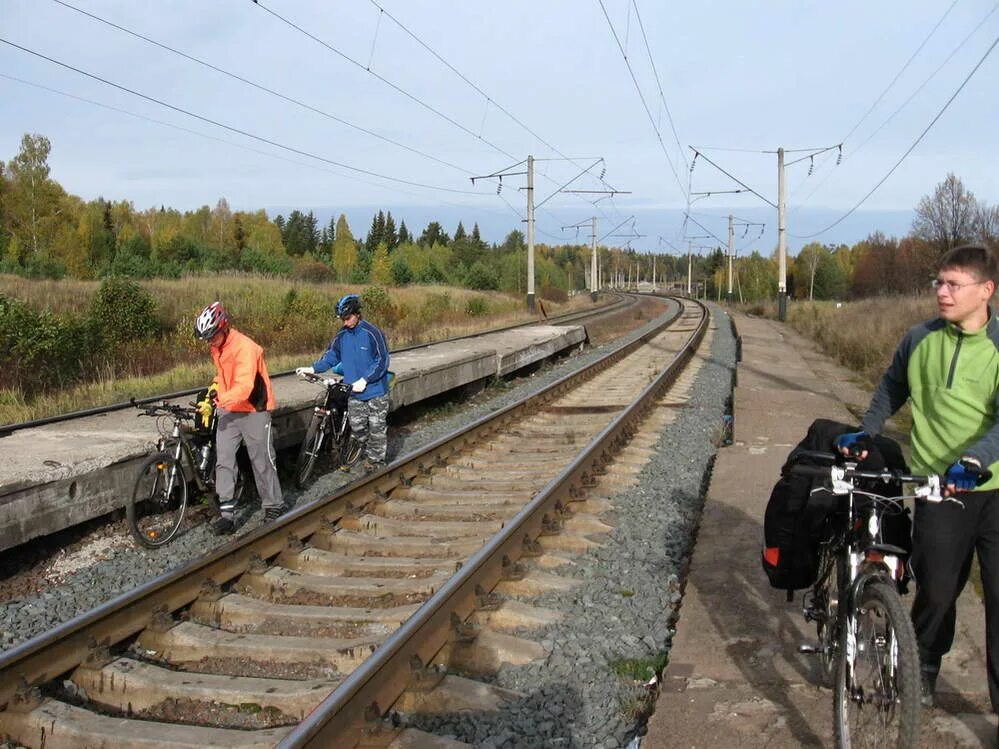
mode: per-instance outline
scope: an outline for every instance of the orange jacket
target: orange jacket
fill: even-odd
[[[272,411],[276,404],[263,355],[263,349],[251,339],[234,328],[230,329],[220,348],[211,345],[211,354],[217,370],[215,381],[218,386],[218,406],[232,412]]]

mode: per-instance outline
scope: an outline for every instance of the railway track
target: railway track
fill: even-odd
[[[504,698],[500,691],[446,673],[486,675],[501,662],[523,662],[545,655],[539,644],[503,633],[508,628],[540,626],[558,615],[501,598],[569,584],[548,570],[596,544],[590,536],[611,530],[597,517],[603,505],[585,494],[598,478],[622,470],[614,456],[691,355],[707,326],[704,309],[688,303],[668,329],[653,333],[522,402],[445,439],[326,500],[308,505],[272,525],[15,649],[0,658],[0,732],[25,746],[271,746],[446,745],[446,741],[384,725],[378,720],[392,706],[407,710],[483,709]]]

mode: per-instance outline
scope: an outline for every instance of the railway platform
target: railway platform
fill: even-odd
[[[0,438],[0,551],[100,516],[123,506],[142,459],[154,448],[157,432],[151,419],[136,419],[136,411],[125,409],[16,431]],[[495,376],[503,376],[581,345],[586,341],[586,329],[580,325],[572,325],[536,325],[513,328],[392,353],[391,368],[397,377],[392,393],[392,409],[417,403],[448,391]],[[313,402],[319,391],[315,386],[291,376],[273,378],[278,407],[274,415],[275,444],[280,449],[300,442],[310,417]],[[186,396],[174,402],[185,403],[192,399]]]
[[[792,747],[833,745],[832,691],[820,686],[818,657],[797,653],[798,644],[815,641],[814,627],[802,617],[800,593],[788,604],[784,592],[770,588],[759,561],[764,509],[784,459],[818,416],[856,423],[869,401],[869,394],[852,383],[851,373],[817,352],[812,344],[778,322],[738,315],[735,321],[743,343],[734,398],[734,443],[718,452],[688,573],[669,664],[641,749],[688,747]],[[951,653],[944,659],[935,708],[923,711],[922,744],[928,747],[995,747],[996,721],[989,704],[984,666],[984,609],[970,584],[959,599],[957,636]]]

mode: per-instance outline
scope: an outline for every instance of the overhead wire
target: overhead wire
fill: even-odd
[[[353,65],[372,75],[386,85],[466,133],[476,138],[483,143],[509,158],[516,158],[512,154],[459,122],[422,99],[407,91],[395,83],[371,69],[370,63],[366,66],[326,41],[308,31],[294,22],[278,13],[258,0],[250,0],[256,5],[283,23],[301,33]],[[548,147],[568,160],[572,160],[539,136],[488,95],[431,48],[378,3],[371,2],[381,15],[386,16],[481,95]],[[555,181],[546,175],[541,175],[554,183]]]
[[[442,165],[449,167],[467,174],[472,174],[465,168],[388,137],[331,113],[215,65],[88,11],[80,8],[64,0],[51,0],[55,3],[143,41],[261,91],[368,135]]]
[[[260,8],[275,18],[319,44],[351,64],[375,77],[383,83],[410,100],[500,153],[510,158],[515,158],[514,156],[496,144],[476,133],[450,116],[371,69],[335,47],[269,7],[258,0],[250,0],[253,5]]]
[[[632,0],[635,10],[636,18],[638,22],[652,69],[655,77],[660,98],[666,113],[680,156],[684,163],[685,167],[688,166],[683,147],[680,141],[672,115],[669,106],[662,89],[661,79],[658,73],[646,32],[637,4],[637,0]]]
[[[683,196],[688,197],[687,191],[679,177],[675,166],[663,141],[662,135],[656,124],[640,86],[630,61],[605,7],[603,0],[598,0],[599,4],[616,43],[623,58],[640,99],[655,133],[658,141],[672,173]]]
[[[820,235],[839,224],[860,207],[897,169],[912,151],[916,148],[933,126],[940,118],[982,65],[999,43],[999,37],[996,38],[962,82],[912,144],[889,170],[871,189],[867,194],[842,216],[824,228],[817,232],[805,235],[790,235],[799,239],[809,239]]]
[[[391,190],[402,194],[419,197],[423,194],[397,186],[378,183],[320,164],[301,161],[230,140],[195,130],[170,122],[145,115],[38,83],[0,72],[0,77],[24,85],[134,118],[189,134],[194,136],[298,166],[324,172],[365,184]],[[439,198],[444,203],[460,209],[467,206]]]
[[[941,25],[956,5],[959,0],[954,0],[928,34],[902,67],[896,74],[870,107],[851,129],[842,140],[845,142],[856,130],[878,105],[887,93],[898,80]]]
[[[958,43],[947,57],[909,96],[901,105],[897,108],[872,132],[855,148],[843,155],[842,162],[848,161],[859,152],[899,114],[953,58],[964,46],[968,41],[986,22],[999,8],[998,2],[992,8],[966,36]],[[813,196],[831,177],[834,172],[829,170],[799,204],[789,210],[791,212],[796,211],[799,207]]]
[[[8,40],[0,36],[0,42],[34,56],[114,88],[172,110],[235,133],[279,148],[351,171],[406,185],[450,193],[480,195],[480,192],[451,188],[423,183],[391,176],[341,162],[261,136],[169,103],[114,82]]]

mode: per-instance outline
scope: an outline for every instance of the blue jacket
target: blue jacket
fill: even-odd
[[[312,365],[316,373],[320,373],[341,364],[344,382],[352,383],[363,377],[367,382],[367,387],[363,391],[352,396],[360,400],[365,401],[388,394],[388,377],[389,353],[385,336],[379,328],[365,320],[361,319],[353,329],[343,328],[336,335],[325,354]]]

